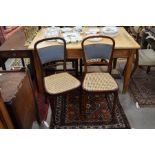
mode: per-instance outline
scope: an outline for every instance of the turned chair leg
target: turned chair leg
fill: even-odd
[[[56,97],[49,97],[50,104],[51,110],[51,117],[50,124],[50,128],[54,128],[55,124],[55,109],[56,105],[55,107],[56,101]]]

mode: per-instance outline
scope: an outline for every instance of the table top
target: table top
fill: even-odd
[[[132,37],[123,27],[120,27],[120,29],[118,35],[112,38],[115,40],[115,49],[139,49],[140,47],[140,46]],[[39,40],[44,39],[44,34],[46,30],[46,28],[41,29],[39,32],[38,32],[36,36],[32,42],[29,46],[28,49],[33,49],[34,47],[35,42]],[[81,46],[81,42],[77,42],[79,43],[68,43],[67,45],[67,49],[79,49],[83,48]],[[56,42],[52,42],[48,41],[43,43],[42,43],[40,47],[40,48],[42,47],[49,46],[53,44],[60,44]],[[87,31],[88,27],[84,27],[82,32]],[[83,37],[85,37],[83,33],[82,36]],[[102,43],[102,41],[99,41],[99,43]]]

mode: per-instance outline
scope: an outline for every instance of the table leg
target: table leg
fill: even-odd
[[[25,65],[24,58],[21,58],[22,66],[25,67]]]
[[[2,64],[2,69],[5,70],[6,70],[5,62],[3,63]]]
[[[81,57],[80,59],[80,76],[82,76],[82,62],[83,64]]]
[[[6,70],[5,62],[7,61],[7,58],[0,57],[0,64],[2,68],[2,70]]]
[[[124,76],[124,82],[123,89],[123,93],[126,93],[128,91],[128,87],[131,74],[132,70],[132,65],[133,61],[134,51],[133,53],[131,49],[129,52],[129,55],[127,61],[126,68]]]

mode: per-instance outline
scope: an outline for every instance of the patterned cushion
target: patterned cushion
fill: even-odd
[[[155,65],[155,51],[151,49],[140,49],[139,52],[139,65],[142,66],[146,66],[144,65],[149,66]]]
[[[76,88],[80,86],[80,81],[73,77],[73,76],[66,72],[61,73],[48,76],[44,78],[45,86],[46,91],[50,94],[56,95],[57,94],[65,92]]]
[[[30,44],[33,40],[35,36],[36,36],[39,29],[38,26],[24,26],[24,32],[26,41],[25,42],[25,46],[29,46]]]
[[[83,85],[83,89],[87,91],[109,91],[116,90],[118,89],[118,85],[117,84],[110,74],[108,73],[87,73],[84,79]]]

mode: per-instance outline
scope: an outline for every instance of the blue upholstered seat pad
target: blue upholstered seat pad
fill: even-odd
[[[38,49],[39,53],[39,56],[41,60],[42,65],[43,64],[48,63],[54,61],[64,60],[64,46],[62,45],[53,45],[55,46],[51,46]]]
[[[110,59],[112,51],[112,46],[108,44],[88,44],[90,45],[85,45],[84,47],[85,57],[86,55],[86,60],[93,59],[101,58],[102,59]]]

